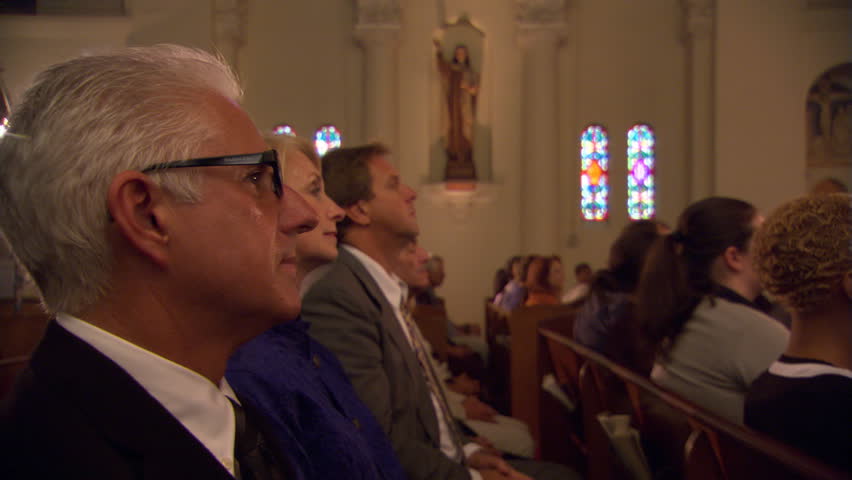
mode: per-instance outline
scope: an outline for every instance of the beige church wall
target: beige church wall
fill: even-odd
[[[0,66],[13,109],[20,97],[32,82],[36,74],[50,65],[78,55],[84,52],[123,46],[131,29],[131,20],[125,17],[85,17],[0,15]]]
[[[850,12],[848,8],[808,9],[805,1],[778,2],[771,0],[723,0],[718,3],[717,39],[716,186],[718,194],[742,198],[753,203],[765,213],[792,197],[806,192],[805,98],[812,83],[822,72],[833,66],[850,60],[849,38],[850,26]]]
[[[251,2],[246,25],[246,43],[239,55],[241,77],[245,85],[244,105],[261,129],[268,130],[280,123],[290,124],[300,136],[311,138],[317,128],[325,124],[333,124],[340,130],[344,144],[353,145],[364,141],[361,130],[363,77],[363,56],[361,48],[355,43],[353,33],[355,14],[352,0],[313,0],[309,2]]]
[[[173,43],[213,51],[214,43],[212,39],[211,6],[214,2],[210,0],[126,0],[127,9],[132,21],[133,28],[127,40],[127,44],[131,46],[141,46],[162,43]]]
[[[568,78],[560,79],[560,84],[568,86],[561,96],[561,120],[564,133],[560,148],[563,167],[562,216],[565,220],[562,255],[568,286],[573,284],[573,265],[585,260],[596,269],[605,267],[609,247],[623,227],[628,224],[626,181],[626,133],[636,123],[650,123],[656,135],[657,218],[672,224],[686,203],[685,176],[685,50],[682,34],[682,15],[677,0],[660,0],[644,2],[602,1],[577,1],[569,12],[571,29],[563,47],[562,70]],[[579,135],[584,128],[593,122],[605,126],[609,134],[610,174],[610,218],[604,222],[584,221],[579,211]]]

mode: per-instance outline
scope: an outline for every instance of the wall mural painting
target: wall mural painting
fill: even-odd
[[[831,68],[818,78],[808,91],[806,105],[807,164],[813,167],[826,167],[852,165],[852,63],[846,63]]]

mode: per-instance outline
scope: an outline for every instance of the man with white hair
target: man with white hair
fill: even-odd
[[[241,403],[223,378],[227,359],[238,346],[282,320],[295,318],[300,308],[294,253],[294,237],[316,225],[316,215],[300,196],[282,185],[277,159],[237,101],[242,91],[228,67],[207,53],[183,47],[161,45],[77,58],[51,67],[38,77],[12,116],[9,131],[0,142],[0,226],[12,250],[39,286],[45,308],[55,316],[0,415],[0,454],[4,478],[143,478],[268,479],[293,478],[282,450],[249,405]]]

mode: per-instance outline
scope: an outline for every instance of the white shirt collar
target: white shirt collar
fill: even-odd
[[[234,448],[235,422],[233,409],[226,396],[236,400],[236,396],[223,376],[218,387],[201,375],[176,363],[144,349],[94,325],[65,313],[58,313],[56,319],[58,324],[109,358],[123,369],[176,418],[233,474],[234,470]]]
[[[372,258],[352,245],[344,244],[340,245],[357,258],[376,282],[388,302],[393,308],[399,319],[400,317],[400,308],[403,292],[400,279],[394,274],[388,271]]]

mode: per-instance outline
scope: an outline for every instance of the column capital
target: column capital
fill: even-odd
[[[357,23],[355,27],[355,36],[358,41],[367,46],[395,44],[397,40],[400,27],[400,8],[398,0],[357,0]]]
[[[527,24],[543,26],[554,24],[563,24],[565,20],[565,13],[567,9],[567,0],[515,0],[516,19],[519,25],[523,25]]]
[[[357,28],[394,28],[399,29],[400,25],[401,9],[399,4],[399,0],[357,0]]]
[[[238,69],[238,52],[245,44],[249,4],[248,0],[212,0],[212,21],[213,41],[215,45],[234,69]]]
[[[716,0],[682,0],[686,30],[686,34],[692,38],[708,38],[712,33],[715,21],[716,4]]]
[[[516,22],[519,42],[523,48],[534,45],[549,44],[555,45],[565,37],[567,32],[567,25],[565,17],[567,9],[567,0],[515,0],[516,14]]]

